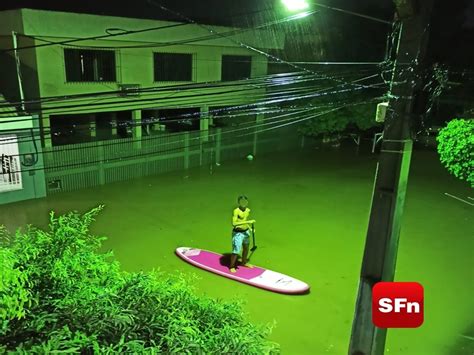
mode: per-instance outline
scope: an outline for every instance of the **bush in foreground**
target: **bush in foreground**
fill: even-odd
[[[196,295],[189,279],[181,275],[167,275],[154,271],[146,273],[129,273],[121,271],[118,262],[113,259],[111,253],[102,254],[97,251],[105,238],[91,235],[88,228],[103,207],[98,207],[83,215],[74,212],[57,217],[51,212],[49,230],[45,231],[29,226],[24,232],[18,231],[15,236],[9,236],[5,229],[1,230],[0,260],[2,271],[0,275],[0,353],[10,351],[21,353],[75,352],[80,353],[147,353],[151,354],[167,352],[194,353],[224,353],[257,354],[278,352],[278,346],[265,339],[270,332],[270,326],[255,326],[246,321],[240,302],[224,302]]]
[[[441,163],[446,167],[448,171],[459,179],[467,181],[474,188],[474,119],[454,119],[447,124],[439,133],[437,137],[438,145],[437,149],[440,157]]]

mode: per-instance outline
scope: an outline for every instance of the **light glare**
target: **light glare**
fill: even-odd
[[[294,16],[293,15],[293,19],[298,19],[306,17],[310,15],[312,13],[310,12],[304,12],[297,14]]]
[[[282,0],[283,4],[285,5],[288,10],[293,11],[299,11],[304,10],[309,8],[309,4],[305,1],[307,0]]]

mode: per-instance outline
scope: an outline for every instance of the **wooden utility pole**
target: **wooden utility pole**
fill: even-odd
[[[394,0],[398,19],[401,23],[401,31],[398,43],[397,55],[392,79],[390,100],[385,121],[382,146],[376,173],[369,224],[367,233],[352,331],[349,350],[349,355],[378,355],[384,353],[386,334],[386,329],[376,328],[372,322],[372,287],[379,281],[393,281],[394,276],[399,237],[412,150],[411,127],[414,97],[422,79],[418,77],[420,65],[426,52],[431,14],[434,0]]]

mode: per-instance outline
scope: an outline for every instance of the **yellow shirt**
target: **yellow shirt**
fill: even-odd
[[[234,228],[235,229],[247,231],[250,227],[251,226],[248,224],[242,224],[235,226],[235,222],[240,222],[247,221],[248,218],[250,213],[250,209],[246,207],[245,211],[243,211],[239,208],[235,208],[233,212],[233,217],[232,221]]]

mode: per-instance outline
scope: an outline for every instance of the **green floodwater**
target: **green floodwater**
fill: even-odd
[[[222,299],[240,298],[246,301],[246,309],[252,322],[264,323],[277,321],[271,339],[280,343],[283,354],[347,354],[377,158],[369,153],[357,154],[353,148],[331,151],[310,148],[304,151],[258,157],[252,163],[243,159],[213,167],[211,175],[208,167],[108,185],[103,187],[56,195],[44,199],[0,206],[0,222],[12,229],[28,223],[45,226],[48,212],[52,208],[59,213],[74,209],[83,212],[99,204],[105,204],[106,208],[94,226],[94,233],[108,236],[103,250],[112,249],[125,270],[134,271],[158,268],[164,271],[180,271],[200,276],[198,291]],[[397,264],[396,281],[418,281],[425,287],[425,323],[419,329],[397,329],[388,331],[386,354],[474,354],[473,296],[474,274],[473,207],[446,196],[445,192],[465,198],[473,195],[472,190],[464,183],[448,175],[433,152],[421,151],[414,153],[410,175]],[[243,192],[249,197],[253,216],[257,220],[256,233],[258,249],[251,260],[255,264],[299,278],[311,285],[311,294],[302,296],[286,296],[258,289],[195,268],[175,256],[174,249],[179,246],[191,246],[221,252],[230,252],[231,212],[237,196]]]

